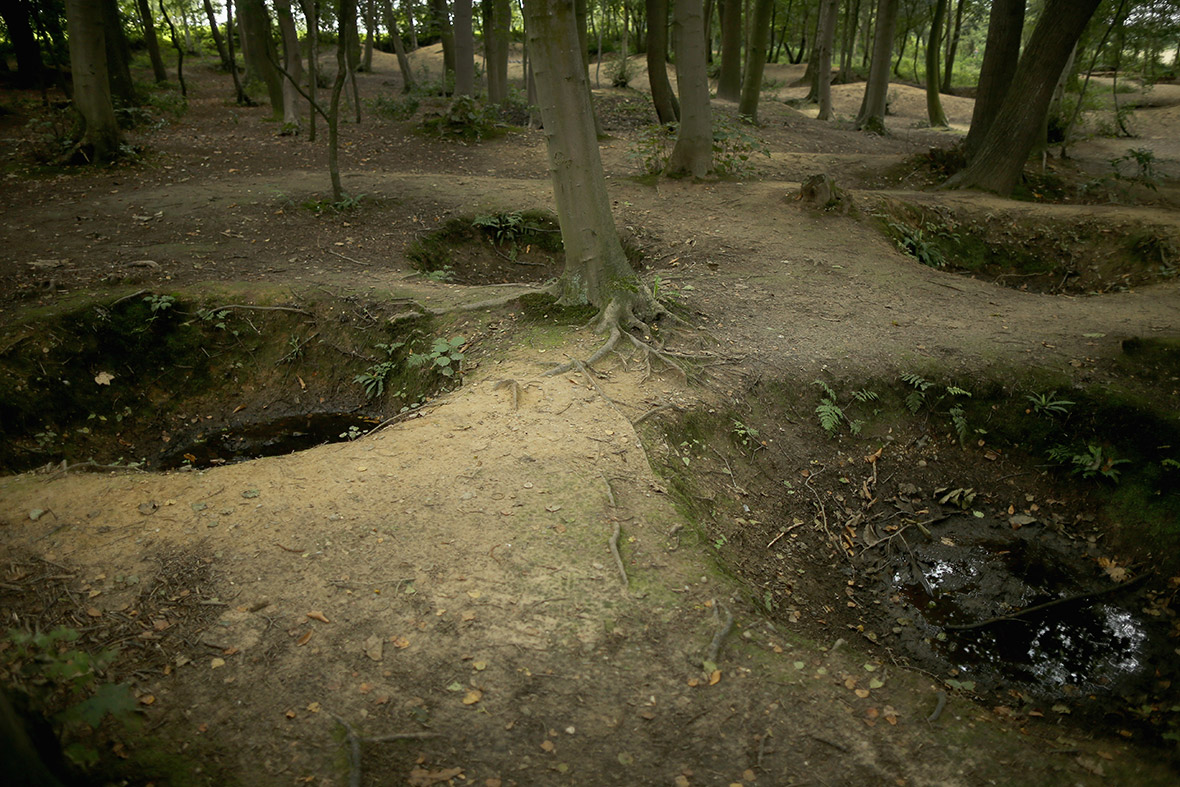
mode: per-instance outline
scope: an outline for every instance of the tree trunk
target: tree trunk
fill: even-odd
[[[339,203],[343,201],[344,195],[339,169],[338,157],[339,141],[338,129],[339,125],[340,97],[344,91],[345,81],[350,71],[349,62],[349,44],[355,30],[356,20],[356,0],[340,0],[338,27],[338,36],[336,52],[337,67],[331,95],[329,112],[326,119],[328,127],[328,150],[329,172],[334,202]]]
[[[239,20],[243,33],[247,79],[254,78],[264,83],[267,89],[272,114],[276,119],[284,116],[283,97],[283,86],[279,75],[273,64],[279,60],[271,33],[270,19],[262,0],[236,0]]]
[[[419,47],[417,32],[413,14],[415,6],[412,2],[407,2],[403,0],[403,4],[405,11],[407,22],[407,30],[410,37],[409,43],[411,52],[416,51]]]
[[[663,124],[675,122],[679,119],[679,103],[672,89],[667,75],[666,58],[668,39],[668,0],[645,0],[648,20],[647,25],[647,47],[646,58],[653,102],[659,122]]]
[[[139,101],[130,72],[129,47],[123,28],[117,0],[96,0],[102,11],[106,49],[108,77],[111,87],[112,100],[116,106],[126,107],[138,105]]]
[[[742,37],[741,14],[742,5],[741,0],[720,0],[722,38],[721,43],[721,68],[717,86],[717,99],[736,101],[740,100],[741,84],[741,51]]]
[[[73,84],[73,102],[83,119],[85,128],[80,147],[96,162],[103,163],[115,160],[119,156],[121,137],[112,102],[107,64],[104,10],[91,0],[66,0],[69,46]]]
[[[971,123],[964,147],[968,162],[977,153],[1008,91],[1018,64],[1025,14],[1025,0],[994,0],[991,9],[987,36]]]
[[[1101,0],[1046,0],[1044,9],[1018,65],[1009,90],[976,154],[965,169],[950,179],[945,186],[956,188],[977,188],[1009,195],[1019,181],[1029,154],[1037,143],[1041,125],[1054,89],[1068,58]]]
[[[757,114],[763,75],[769,43],[771,10],[775,0],[756,0],[753,11],[749,45],[749,54],[738,111],[740,115],[757,124]]]
[[[474,44],[472,0],[453,0],[453,31],[455,46],[455,96],[475,96],[474,77]]]
[[[239,106],[255,106],[254,102],[245,92],[237,69],[234,41],[234,31],[233,1],[226,3],[227,22],[226,27],[227,34],[226,38],[230,70],[236,93],[236,101]]]
[[[186,50],[181,46],[178,40],[176,29],[170,17],[164,4],[164,0],[158,0],[159,8],[165,22],[169,29],[173,46],[177,54],[177,72],[178,80],[181,96],[187,98],[187,89],[183,69],[183,63]]]
[[[668,162],[666,174],[673,176],[688,175],[699,178],[704,177],[712,168],[712,124],[708,81],[704,51],[702,0],[674,0],[673,13],[673,41],[681,109],[681,121],[676,142]]]
[[[511,9],[509,0],[482,0],[483,12],[483,35],[485,47],[485,74],[489,102],[498,104],[506,102],[508,92],[508,63],[511,38],[510,33]]]
[[[819,29],[817,35],[816,46],[819,53],[817,66],[819,114],[817,119],[823,121],[831,120],[833,116],[831,96],[831,63],[836,21],[838,13],[838,0],[821,0]]]
[[[44,68],[40,48],[34,35],[30,15],[30,8],[27,2],[5,2],[0,5],[0,17],[4,21],[8,38],[16,55],[18,86],[32,86],[41,84]]]
[[[384,7],[385,23],[393,44],[403,82],[403,93],[409,93],[414,88],[414,79],[406,50],[396,23],[392,0],[384,0]]]
[[[229,57],[222,37],[220,33],[216,16],[211,0],[203,0],[204,9],[208,18],[211,34],[218,52],[219,58],[223,69],[228,71],[229,67]]]
[[[446,0],[429,0],[432,11],[433,19],[436,24],[443,50],[444,64],[444,82],[447,75],[454,74],[456,65],[455,60],[455,42],[449,13]]]
[[[153,18],[149,0],[137,0],[137,6],[143,28],[145,45],[147,47],[156,83],[167,83],[167,74],[161,54],[155,31]]]
[[[317,100],[319,60],[319,0],[301,0],[307,32],[308,46],[308,66],[307,70],[309,115],[309,140],[315,142],[317,134]]]
[[[942,45],[941,36],[948,6],[949,0],[937,0],[933,13],[926,49],[926,100],[929,123],[931,127],[948,127],[947,119],[941,103],[939,91],[941,85],[940,70],[942,54]]]
[[[857,129],[879,134],[885,134],[884,116],[886,108],[892,48],[898,9],[898,0],[879,0],[877,8],[877,20],[873,43],[873,50],[868,79],[865,92],[855,125]]]
[[[946,55],[945,68],[942,78],[941,92],[949,94],[952,87],[952,78],[956,54],[961,35],[963,15],[966,0],[958,0],[955,13],[953,27],[950,32]]]
[[[643,291],[625,257],[612,215],[589,100],[586,68],[578,48],[579,39],[574,4],[564,0],[526,0],[527,36],[547,143],[549,167],[565,253],[565,267],[560,283],[560,302],[568,304],[591,304],[607,312],[603,317],[618,317],[621,310],[631,310]]]
[[[352,14],[345,16],[341,10],[340,29],[344,31],[346,42],[346,55],[347,73],[353,105],[355,122],[361,124],[361,105],[358,82],[356,76],[361,60],[361,43],[359,35],[358,18],[358,8],[356,0],[352,0],[349,4],[352,9]]]
[[[302,81],[303,70],[298,37],[292,12],[290,0],[273,0],[274,7],[282,38],[284,55],[283,68],[291,78],[283,80],[283,134],[298,134],[300,126],[299,107],[301,99],[296,84]]]
[[[363,15],[366,27],[366,34],[364,42],[362,59],[359,70],[369,74],[372,70],[372,60],[374,39],[376,24],[376,15],[374,7],[374,0],[365,0]]]

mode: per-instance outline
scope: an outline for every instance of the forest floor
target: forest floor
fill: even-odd
[[[596,90],[607,135],[601,147],[617,221],[649,284],[687,323],[644,338],[678,354],[688,374],[624,347],[591,369],[546,376],[556,362],[589,357],[601,340],[575,315],[526,294],[561,265],[531,241],[495,243],[476,232],[452,250],[428,242],[451,219],[512,228],[516,211],[552,211],[543,133],[515,125],[480,143],[440,140],[420,131],[430,98],[403,120],[374,111],[401,101],[395,59],[378,53],[360,81],[364,122],[342,124],[341,170],[352,205],[331,205],[324,140],[282,135],[264,107],[235,107],[226,75],[187,60],[188,112],[130,132],[141,158],[103,171],[36,164],[51,125],[36,96],[5,92],[0,310],[6,476],[0,479],[0,609],[10,630],[73,629],[84,652],[118,651],[80,683],[127,685],[134,708],[110,700],[97,734],[66,722],[68,736],[101,761],[95,772],[146,784],[732,784],[1175,784],[1177,567],[1169,512],[1120,497],[1135,476],[1166,499],[1179,406],[1180,85],[1131,94],[1133,139],[1086,138],[1030,176],[1027,200],[935,190],[941,157],[969,123],[971,100],[944,96],[952,130],[925,129],[923,91],[894,85],[888,137],[851,131],[862,85],[836,86],[836,124],[789,106],[798,67],[770,67],[758,127],[740,132],[766,146],[741,178],[688,182],[645,177],[633,154],[655,113],[637,89]],[[948,629],[1068,595],[1107,600],[1102,614],[1130,622],[1069,668],[1038,639],[1025,675],[1006,673],[998,636],[944,650]],[[1050,442],[1082,423],[1140,433],[1165,458],[1120,465],[1109,440],[1077,434],[1093,460],[1073,474],[1049,468],[1033,433]],[[262,442],[305,430],[315,413],[352,413],[352,439],[276,456],[228,463],[233,435],[271,425]],[[65,645],[0,643],[4,680],[58,710],[76,700],[45,677]],[[941,609],[955,578],[1019,555],[1024,562]],[[802,180],[826,172],[844,194],[832,211],[798,199]],[[407,367],[409,350],[461,369],[451,378]],[[525,298],[501,308],[454,308],[518,290]],[[981,252],[985,242],[1025,261],[1014,269]],[[421,51],[415,68],[437,68],[434,51]],[[381,381],[371,398],[355,377]],[[1159,528],[1136,529],[1148,508]],[[978,265],[954,262],[975,248]]]

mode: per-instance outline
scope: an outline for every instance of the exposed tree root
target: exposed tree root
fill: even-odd
[[[499,381],[493,386],[493,390],[498,390],[506,387],[510,388],[512,395],[512,410],[517,411],[519,407],[521,392],[521,385],[514,379],[505,379]]]
[[[429,307],[414,300],[407,300],[412,310],[389,318],[391,323],[427,316],[443,316],[447,314],[469,312],[502,307],[517,300],[524,295],[531,294],[551,294],[555,291],[551,288],[524,288],[504,295],[472,303],[439,308]]]
[[[609,541],[609,548],[614,559],[622,581],[624,588],[629,588],[629,579],[623,562],[620,555],[618,544],[621,532],[621,525],[616,519],[613,532]]]
[[[719,657],[724,641],[732,630],[734,623],[733,614],[723,605],[718,602],[714,601],[714,614],[723,621],[721,626],[714,636],[707,651],[704,661],[715,665]],[[721,612],[724,616],[722,619]]]

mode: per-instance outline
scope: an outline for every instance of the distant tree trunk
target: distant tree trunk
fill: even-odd
[[[679,119],[679,103],[672,89],[667,75],[666,56],[668,45],[668,0],[645,0],[648,20],[647,33],[646,58],[653,102],[659,122],[663,124],[674,122]]]
[[[966,156],[969,162],[977,152],[1007,94],[1018,64],[1025,16],[1025,0],[994,0],[991,7],[987,37],[970,128],[964,146]]]
[[[666,174],[673,176],[688,175],[698,178],[704,177],[712,168],[712,125],[707,72],[704,51],[702,0],[673,0],[673,41],[681,109],[681,119],[677,139],[667,165]]]
[[[356,0],[340,0],[336,54],[337,66],[330,101],[330,107],[327,114],[329,171],[334,203],[343,202],[344,194],[339,169],[338,155],[339,143],[338,127],[339,123],[340,99],[344,89],[346,79],[350,71],[349,64],[349,41],[354,35],[356,23]]]
[[[526,0],[524,7],[529,50],[535,76],[547,143],[549,168],[565,253],[565,267],[560,282],[560,301],[567,304],[590,304],[602,310],[604,322],[613,320],[612,330],[617,333],[618,323],[629,317],[633,322],[635,307],[649,305],[625,256],[614,222],[590,107],[586,65],[577,49],[579,37],[573,3],[563,0]]]
[[[472,0],[453,0],[453,30],[455,46],[455,96],[474,96],[474,46]]]
[[[438,30],[443,50],[445,76],[454,74],[456,66],[455,59],[455,44],[452,26],[446,0],[429,0],[433,18]]]
[[[385,23],[394,47],[403,81],[403,93],[409,93],[413,88],[415,83],[405,47],[396,23],[392,0],[384,0],[384,7]]]
[[[374,5],[374,0],[365,0],[364,8],[362,12],[366,27],[366,34],[364,42],[362,59],[359,70],[368,73],[372,72],[372,62],[374,38],[376,25],[376,15]]]
[[[721,19],[721,68],[717,85],[717,99],[736,101],[740,100],[741,82],[741,55],[742,33],[741,18],[742,0],[719,0]]]
[[[1006,195],[1011,193],[1019,181],[1029,154],[1037,143],[1044,118],[1056,84],[1073,49],[1101,0],[1046,0],[1041,15],[1018,65],[1006,96],[977,152],[965,169],[947,181],[946,187],[955,188],[978,188]]]
[[[237,69],[234,42],[234,27],[233,4],[232,0],[226,3],[227,22],[226,27],[227,33],[226,37],[230,70],[236,93],[236,101],[239,106],[254,106],[255,102],[247,95],[244,89]]]
[[[177,54],[177,72],[178,80],[181,96],[187,98],[187,89],[184,76],[183,65],[185,54],[185,50],[180,44],[178,38],[176,29],[168,13],[164,4],[164,0],[158,0],[159,8],[165,22],[169,29],[172,44]]]
[[[319,38],[319,0],[300,0],[307,30],[308,48],[308,66],[307,70],[309,115],[309,131],[308,138],[311,142],[316,140],[317,132],[317,106]]]
[[[822,121],[831,120],[833,116],[831,96],[831,66],[834,37],[839,0],[821,0],[818,32],[816,42],[816,47],[819,53],[817,66],[819,114],[818,119]]]
[[[588,17],[587,0],[575,0],[574,5],[575,24],[578,34],[578,47],[584,66],[588,75],[589,69],[588,31],[587,23]],[[595,109],[595,101],[587,78],[585,84],[590,103],[596,136],[601,137],[606,136],[603,127]]]
[[[145,44],[147,48],[153,71],[154,78],[157,83],[167,83],[167,74],[161,54],[155,31],[153,18],[149,0],[137,0],[137,6],[143,28]]]
[[[485,75],[489,102],[499,104],[506,101],[508,93],[508,78],[507,74],[510,42],[510,27],[511,11],[510,0],[482,0],[483,33],[485,58]]]
[[[94,0],[101,8],[105,36],[108,77],[110,81],[112,99],[116,106],[125,107],[138,105],[139,101],[130,72],[130,47],[124,32],[117,0]]]
[[[23,86],[40,85],[44,74],[44,67],[39,46],[33,32],[28,0],[0,3],[0,17],[4,21],[8,37],[16,55],[18,85]]]
[[[239,18],[244,40],[247,78],[253,77],[264,83],[267,89],[272,114],[276,119],[284,117],[284,98],[282,81],[273,64],[278,62],[277,51],[271,34],[270,19],[262,0],[236,0]]]
[[[756,124],[763,75],[769,44],[771,11],[775,0],[756,0],[751,19],[748,61],[738,110],[740,115]]]
[[[114,113],[107,64],[106,25],[104,19],[104,9],[90,0],[66,0],[69,48],[73,81],[73,102],[84,122],[84,133],[80,144],[94,162],[105,163],[118,158],[121,144],[120,130]]]
[[[351,89],[351,95],[354,111],[354,117],[357,124],[361,123],[361,103],[358,83],[356,75],[361,61],[361,43],[359,35],[358,18],[358,8],[356,0],[352,0],[349,4],[352,10],[351,16],[344,17],[342,7],[340,23],[345,35],[346,43],[345,51],[346,55],[347,75]]]
[[[873,51],[869,74],[865,92],[855,125],[857,129],[879,134],[885,134],[884,116],[886,108],[892,48],[898,9],[898,0],[879,0],[877,8],[877,19],[873,42]]]
[[[944,72],[942,76],[941,93],[951,93],[953,72],[957,49],[961,35],[963,15],[966,0],[958,0],[954,17],[953,29],[949,24],[950,33],[947,48]]]
[[[948,127],[946,115],[941,103],[939,90],[941,85],[940,72],[942,53],[942,45],[941,36],[948,6],[949,0],[937,0],[934,9],[926,49],[926,100],[929,123],[931,127]]]
[[[819,48],[814,42],[807,59],[807,65],[804,74],[798,82],[809,86],[809,91],[806,100],[809,102],[818,102],[818,64]],[[819,26],[822,20],[817,16],[815,27],[815,38],[819,37]]]
[[[215,44],[223,70],[229,70],[229,57],[222,37],[219,28],[215,12],[213,8],[211,0],[203,0],[203,3],[209,23],[211,34]]]
[[[407,0],[401,0],[403,5],[407,21],[407,31],[410,37],[409,46],[411,52],[416,51],[419,47],[417,32],[417,28],[414,19],[414,10],[415,6],[413,2],[407,2]]]
[[[300,127],[300,119],[299,115],[300,97],[297,84],[302,81],[303,71],[298,37],[292,12],[290,0],[273,0],[274,7],[282,38],[284,58],[283,68],[291,78],[283,80],[283,134],[298,134]]]

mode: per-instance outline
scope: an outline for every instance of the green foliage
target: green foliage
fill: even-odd
[[[43,164],[60,163],[70,156],[82,133],[80,116],[71,108],[51,110],[30,120],[26,126],[29,154],[37,162]]]
[[[506,213],[488,214],[475,217],[472,221],[472,226],[482,231],[491,237],[499,244],[514,243],[525,233],[527,226],[523,214],[519,211]]]
[[[1159,181],[1157,172],[1155,168],[1155,156],[1153,150],[1146,148],[1139,148],[1135,149],[1128,149],[1124,155],[1110,160],[1110,164],[1114,172],[1114,178],[1142,185],[1154,191],[1158,190]],[[1123,174],[1123,165],[1130,162],[1134,164],[1134,172],[1128,175]]]
[[[326,199],[310,200],[303,203],[303,207],[319,215],[330,211],[336,213],[352,212],[358,209],[366,195],[355,195],[344,194],[338,202]]]
[[[916,259],[923,264],[935,268],[944,268],[947,260],[940,246],[940,241],[958,242],[958,235],[930,222],[925,222],[918,226],[910,226],[903,223],[890,221],[886,224],[888,230],[900,250]]]
[[[150,311],[149,322],[153,322],[160,316],[174,306],[177,300],[174,296],[165,294],[161,295],[157,294],[151,294],[144,297],[143,301],[148,304]]]
[[[1061,445],[1051,448],[1047,453],[1049,460],[1056,465],[1069,469],[1072,473],[1088,479],[1100,476],[1117,484],[1122,471],[1117,469],[1119,465],[1130,464],[1130,460],[1116,458],[1110,449],[1093,443],[1089,443],[1081,448]]]
[[[399,97],[383,96],[367,100],[366,103],[374,114],[392,119],[401,121],[408,120],[414,116],[422,104],[416,95],[411,94]]]
[[[723,115],[715,115],[713,135],[713,171],[720,175],[737,178],[751,176],[755,170],[753,159],[756,155],[770,155],[768,146],[751,133],[748,126],[734,121]],[[639,130],[635,144],[628,152],[627,157],[637,162],[644,173],[650,175],[658,175],[665,170],[678,134],[678,123],[648,125]]]
[[[731,432],[734,437],[743,447],[756,451],[763,446],[759,439],[760,435],[759,431],[753,427],[746,424],[739,420],[735,419],[732,422],[732,428]]]
[[[913,389],[905,396],[905,405],[911,414],[916,414],[922,408],[926,401],[926,393],[933,383],[914,373],[905,373],[901,375],[901,381]]]
[[[1070,407],[1074,405],[1073,401],[1056,398],[1056,390],[1045,393],[1027,395],[1026,399],[1030,402],[1032,411],[1039,416],[1049,418],[1059,415],[1067,415]]]
[[[905,397],[904,402],[908,411],[915,416],[923,407],[935,412],[937,406],[950,397],[952,400],[946,412],[953,430],[961,445],[965,445],[971,431],[966,417],[966,411],[963,405],[952,401],[957,398],[972,398],[971,392],[952,383],[943,387],[943,392],[934,398],[930,396],[935,387],[932,382],[915,373],[903,373],[901,377],[902,382],[910,388]],[[984,430],[975,430],[982,434]]]
[[[619,88],[627,88],[631,79],[636,75],[634,66],[631,60],[623,56],[619,56],[611,62],[607,69],[607,77],[612,87]]]
[[[812,383],[821,389],[821,400],[815,409],[821,428],[832,437],[836,436],[842,424],[846,423],[851,434],[858,435],[864,427],[864,421],[859,419],[850,419],[843,408],[838,403],[838,395],[827,383],[818,379]],[[855,400],[863,403],[873,401],[878,398],[877,394],[866,389],[862,389],[853,395]]]
[[[368,399],[378,398],[384,394],[387,381],[396,371],[398,363],[394,356],[397,350],[404,346],[404,342],[396,342],[388,344],[382,343],[375,346],[386,354],[386,360],[375,363],[354,378],[354,382],[359,383],[364,389]]]
[[[444,338],[436,338],[427,352],[411,354],[407,360],[407,364],[412,367],[419,366],[428,366],[445,377],[452,377],[457,371],[461,371],[461,363],[465,356],[461,349],[468,341],[464,336],[456,336],[448,340]]]
[[[471,142],[478,142],[494,134],[497,129],[497,111],[481,104],[470,96],[463,95],[454,99],[444,112],[426,117],[423,122],[424,128],[429,132],[443,139]]]

